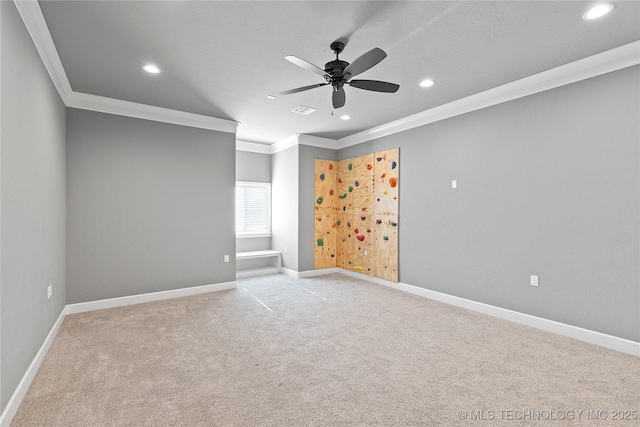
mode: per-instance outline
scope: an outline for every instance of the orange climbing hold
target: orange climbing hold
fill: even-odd
[[[392,188],[396,187],[397,183],[397,179],[394,177],[393,177],[389,179],[389,183]]]
[[[333,168],[334,168],[332,164],[329,164],[328,168],[329,170],[333,170]]]
[[[371,170],[373,166],[371,165],[373,164],[367,164],[366,166],[367,170]]]

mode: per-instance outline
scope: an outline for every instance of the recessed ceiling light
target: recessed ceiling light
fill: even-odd
[[[260,137],[264,136],[263,135],[262,133],[256,133],[253,135]]]
[[[147,72],[152,74],[156,74],[160,73],[160,69],[156,66],[151,64],[148,64],[143,67],[143,69]]]
[[[340,119],[345,120],[350,120],[351,118],[351,116],[347,115],[344,115],[340,116]]]
[[[614,6],[613,4],[598,4],[589,9],[583,16],[583,19],[587,20],[591,20],[599,18],[607,14],[613,10]]]
[[[433,86],[435,83],[435,81],[430,79],[425,79],[419,83],[419,86],[425,88]]]
[[[268,95],[267,98],[272,100],[276,99],[276,97],[272,95]]]

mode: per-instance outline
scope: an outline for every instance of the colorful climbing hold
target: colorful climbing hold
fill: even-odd
[[[338,177],[338,182],[341,183],[343,182],[340,177],[339,179]]]
[[[319,177],[320,177],[321,180],[324,180],[325,178],[325,177],[324,173],[321,173]]]
[[[366,167],[367,170],[371,170],[373,167],[373,165],[371,164],[367,164]]]
[[[376,221],[376,225],[377,223],[378,225],[382,223],[383,222],[379,219],[377,219]]]
[[[391,169],[395,169],[397,165],[396,161],[392,161],[391,168]]]
[[[357,236],[357,238],[359,241],[363,241],[365,240],[365,236],[364,235],[361,235]]]
[[[354,266],[354,270],[358,270],[358,271],[363,269],[363,267],[361,266]]]
[[[389,237],[387,236],[383,236],[383,240],[388,241],[389,239]]]
[[[333,168],[333,164],[329,164],[328,168],[329,170],[333,170],[334,166]]]
[[[389,183],[392,188],[396,187],[397,183],[397,178],[393,177],[392,176],[389,180]]]
[[[337,222],[338,227],[339,226],[341,225],[341,221],[339,219]]]
[[[317,202],[317,204],[322,204],[323,202],[323,197],[318,197]]]
[[[354,230],[355,233],[359,233],[359,229],[357,228],[355,229]]]
[[[317,239],[317,246],[322,247],[323,245],[323,240],[321,239]]]
[[[370,233],[371,231],[371,229],[367,229],[367,233]]]
[[[391,222],[391,224],[393,227],[397,226],[397,223],[395,222]]]
[[[319,223],[320,221],[321,223],[322,219],[321,217],[317,217],[316,219]]]
[[[353,191],[353,187],[351,186],[349,186],[348,191],[351,192]]]
[[[361,216],[360,219],[364,221],[366,218],[365,216]]]
[[[356,180],[355,182],[355,186],[358,187],[360,185],[359,181]]]
[[[347,227],[349,227],[350,229],[351,225],[350,222],[347,222]]]
[[[348,170],[352,170],[353,166],[350,162],[348,165]]]
[[[385,178],[386,177],[386,173],[383,173],[381,176],[381,178]]]
[[[334,195],[334,191],[332,188],[329,192],[330,197],[331,196]]]
[[[382,159],[382,157],[377,157],[376,159],[379,163]]]
[[[335,256],[335,254],[331,254],[331,257],[334,258]]]
[[[347,193],[346,193],[342,195],[337,196],[340,198],[343,199],[347,197]]]

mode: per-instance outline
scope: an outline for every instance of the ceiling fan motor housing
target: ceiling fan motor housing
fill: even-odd
[[[345,44],[339,41],[335,41],[331,43],[330,47],[333,52],[336,56],[336,59],[325,64],[324,70],[328,75],[324,77],[328,84],[329,82],[335,88],[343,86],[344,82],[343,73],[344,69],[350,64],[345,61],[339,60],[338,55],[344,50]]]
[[[350,64],[348,62],[337,59],[325,64],[325,68],[324,70],[328,75],[324,77],[326,81],[334,86],[344,83],[343,74],[344,69]]]

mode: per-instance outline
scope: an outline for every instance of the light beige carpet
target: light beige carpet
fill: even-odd
[[[640,358],[631,356],[340,275],[301,279],[276,275],[238,280],[239,289],[67,316],[11,426],[349,426],[596,425],[637,426],[640,401]],[[636,411],[636,420],[616,421],[614,411]]]

